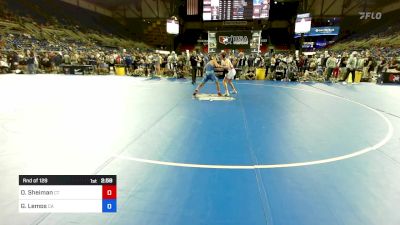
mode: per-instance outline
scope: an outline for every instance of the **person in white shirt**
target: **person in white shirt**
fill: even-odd
[[[228,73],[226,73],[224,78],[223,83],[225,90],[225,96],[229,96],[230,95],[229,93],[228,84],[230,85],[232,89],[234,94],[238,94],[237,90],[233,84],[233,82],[232,82],[236,74],[236,71],[231,61],[226,57],[226,53],[222,51],[221,56],[221,66],[226,67],[224,68],[228,70]]]
[[[344,80],[343,84],[346,84],[346,82],[351,72],[352,74],[352,81],[354,84],[355,76],[355,72],[357,68],[357,52],[354,51],[350,56],[347,62],[346,66],[347,70],[345,78],[345,82]]]
[[[168,65],[168,69],[174,72],[174,76],[176,76],[176,67],[178,59],[176,54],[173,50],[172,53],[168,56],[167,61]]]
[[[333,71],[337,66],[337,61],[333,53],[328,57],[328,58],[326,62],[327,74],[327,81],[330,81],[331,76]]]
[[[237,60],[237,67],[240,71],[240,77],[244,76],[247,72],[247,59],[245,57],[243,52],[241,52],[240,51],[239,56]]]

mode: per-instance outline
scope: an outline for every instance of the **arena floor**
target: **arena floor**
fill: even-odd
[[[200,101],[192,98],[193,85],[184,80],[151,79],[115,76],[15,75],[0,75],[0,167],[2,182],[0,190],[0,223],[6,225],[49,224],[183,225],[400,225],[400,87],[392,85],[361,84],[357,85],[247,81],[235,82],[239,92],[234,101]],[[18,178],[19,174],[116,174],[118,178],[118,212],[114,214],[18,214]],[[202,93],[215,93],[215,85],[208,83]]]

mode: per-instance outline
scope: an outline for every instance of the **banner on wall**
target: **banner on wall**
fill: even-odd
[[[335,26],[331,26],[329,27],[312,27],[310,31],[310,32],[304,34],[305,37],[310,36],[335,36],[339,35],[340,27]],[[295,37],[296,38],[297,38],[301,36],[298,34],[296,34]]]
[[[216,44],[217,49],[221,50],[226,49],[250,49],[250,45],[252,38],[253,37],[252,32],[243,31],[241,32],[216,32]]]

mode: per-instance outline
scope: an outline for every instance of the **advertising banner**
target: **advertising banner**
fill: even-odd
[[[339,35],[340,28],[337,26],[329,26],[327,27],[312,27],[310,31],[310,32],[304,34],[304,36],[327,36],[332,35],[330,36],[335,36]],[[300,37],[300,35],[298,34],[296,34],[295,37],[296,38]]]
[[[249,31],[244,31],[236,32],[232,31],[234,32],[217,32],[216,35],[217,49],[221,50],[226,49],[250,49],[250,44],[253,36],[251,32]]]

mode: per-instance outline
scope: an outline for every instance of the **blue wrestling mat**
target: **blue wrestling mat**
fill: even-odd
[[[234,82],[239,92],[231,101],[210,101],[216,92],[214,84],[207,84],[200,92],[207,101],[199,101],[191,96],[194,88],[189,82],[176,80],[149,80],[128,77],[42,76],[0,76],[0,120],[1,124],[0,143],[3,181],[11,185],[1,189],[2,224],[51,224],[174,225],[400,225],[398,208],[400,201],[400,89],[395,86],[382,86],[370,84],[348,85],[337,84],[240,81]],[[114,174],[118,177],[117,212],[110,214],[86,214],[82,213],[62,214],[18,214],[17,179],[19,174]]]

